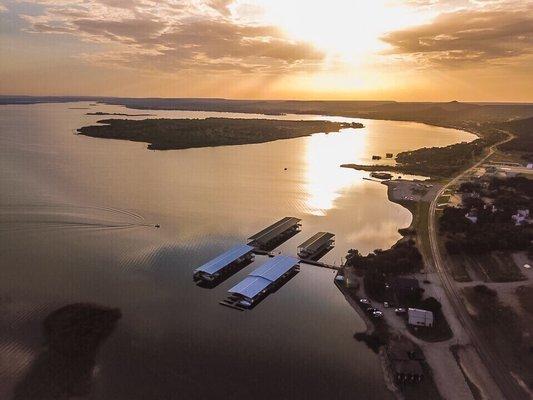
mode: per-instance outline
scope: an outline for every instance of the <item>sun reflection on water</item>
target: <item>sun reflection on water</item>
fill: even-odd
[[[344,129],[340,133],[322,134],[310,136],[306,146],[305,167],[305,176],[307,197],[306,204],[309,212],[314,215],[321,216],[326,215],[328,210],[334,208],[336,199],[348,188],[360,180],[364,173],[350,169],[340,168],[340,164],[353,162],[358,159],[360,154],[364,153],[366,146],[366,135],[359,130],[351,129]]]

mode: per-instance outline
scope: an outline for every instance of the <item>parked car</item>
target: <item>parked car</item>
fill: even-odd
[[[362,304],[370,304],[370,300],[366,298],[362,298],[358,301]]]
[[[371,314],[376,311],[379,311],[375,308],[370,307],[368,308],[367,308],[366,312],[369,314]]]
[[[386,308],[390,308],[388,307],[390,306],[388,301],[384,301],[386,302],[383,302],[383,306]]]
[[[396,314],[404,314],[408,311],[404,308],[396,308],[395,311]]]
[[[375,311],[370,315],[374,318],[377,319],[383,318],[383,312],[382,312],[378,310],[376,311]]]

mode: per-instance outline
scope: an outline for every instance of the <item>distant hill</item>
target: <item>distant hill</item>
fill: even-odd
[[[310,101],[288,100],[238,100],[215,98],[123,98],[101,97],[60,97],[0,96],[0,104],[25,104],[51,102],[96,101],[108,104],[121,105],[134,109],[209,111],[248,113],[256,113],[276,115],[287,114],[318,114],[377,119],[385,119],[423,122],[437,125],[452,126],[468,123],[501,122],[517,119],[524,119],[533,117],[533,104],[503,103],[464,103],[456,101],[446,102],[406,102],[384,101]]]

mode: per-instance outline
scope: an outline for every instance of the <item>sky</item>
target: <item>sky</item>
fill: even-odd
[[[215,97],[253,99],[336,99],[418,101],[498,101],[533,102],[533,0],[242,0],[0,0],[0,94],[121,96],[126,97]]]

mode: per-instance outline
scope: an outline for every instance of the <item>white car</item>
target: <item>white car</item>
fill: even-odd
[[[408,311],[404,308],[396,308],[395,311],[396,314],[404,314]]]
[[[383,312],[378,310],[372,313],[372,317],[378,319],[383,317]]]
[[[363,298],[358,301],[362,304],[371,304],[370,300],[366,298]]]

